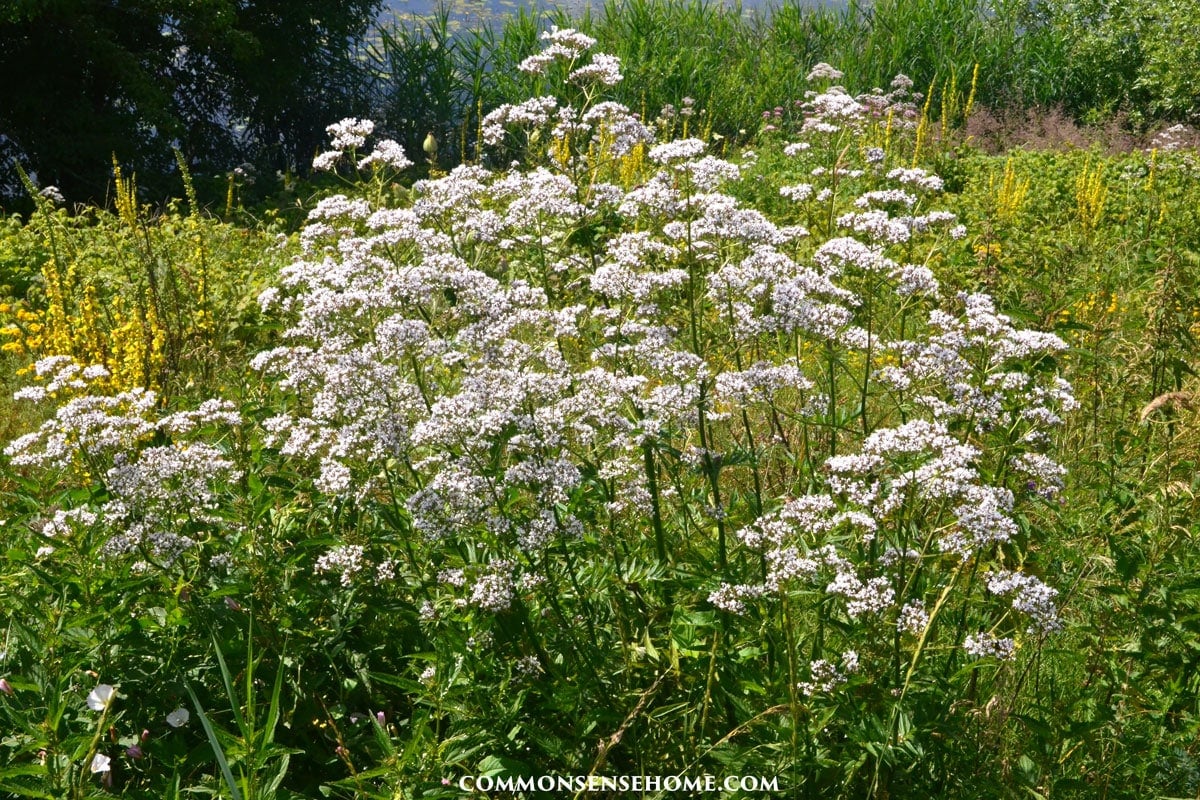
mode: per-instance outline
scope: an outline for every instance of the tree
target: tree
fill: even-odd
[[[318,143],[324,125],[341,117],[366,111],[365,73],[353,52],[378,13],[381,0],[0,0],[0,125],[0,196],[17,192],[12,161],[18,160],[44,184],[55,184],[72,200],[99,200],[105,196],[113,157],[139,173],[142,186],[162,186],[174,168],[173,148],[180,147],[195,170],[224,171],[246,160],[274,169],[303,167]]]

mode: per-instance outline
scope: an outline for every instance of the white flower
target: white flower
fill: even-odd
[[[87,704],[89,708],[95,711],[103,711],[108,707],[115,696],[115,690],[113,686],[106,684],[100,684],[90,692],[87,698]]]
[[[332,139],[333,147],[337,150],[360,147],[364,144],[366,139],[374,130],[374,122],[366,119],[346,118],[337,123],[327,126],[326,130]]]
[[[905,604],[898,615],[897,628],[900,632],[915,635],[921,635],[929,624],[929,616],[924,606],[924,602],[918,599]]]
[[[341,159],[342,155],[341,151],[334,150],[324,152],[316,156],[313,161],[312,166],[315,171],[327,171],[333,169],[337,162]]]
[[[797,686],[801,693],[809,697],[828,694],[847,681],[846,674],[836,665],[823,659],[819,659],[811,662],[810,667],[811,677],[810,681],[802,681]],[[854,667],[857,668],[857,654],[850,650],[846,655],[852,655]]]
[[[340,581],[345,588],[350,586],[354,576],[365,568],[364,559],[365,548],[360,545],[343,545],[332,549],[318,558],[313,570],[318,573],[331,572],[341,572]]]
[[[111,758],[101,753],[96,753],[94,756],[90,766],[91,773],[105,773],[110,771],[110,766]]]
[[[65,198],[59,189],[55,186],[51,185],[46,187],[39,192],[39,195],[44,198],[48,199],[57,204],[63,204],[66,202]]]
[[[393,140],[387,139],[377,142],[375,149],[372,153],[361,160],[357,166],[361,169],[369,165],[387,166],[399,170],[405,169],[413,164],[404,151],[402,146]]]
[[[699,156],[705,152],[707,145],[699,139],[690,138],[688,139],[675,140],[657,145],[650,150],[649,155],[650,159],[656,163],[663,164],[694,158]]]
[[[998,638],[987,632],[979,632],[981,633],[968,635],[964,641],[963,648],[967,653],[975,658],[996,658],[1002,660],[1011,660],[1015,654],[1015,641],[1010,638]]]
[[[820,62],[813,67],[806,79],[812,81],[823,79],[830,80],[836,80],[842,78],[844,74],[829,64],[824,62]]]
[[[166,718],[167,724],[173,728],[178,728],[186,724],[190,718],[190,714],[186,708],[180,707],[169,713]]]
[[[814,187],[810,184],[797,184],[799,185],[781,187],[779,190],[780,195],[798,202],[804,201],[812,195],[814,191]]]
[[[593,55],[592,63],[574,70],[570,75],[568,79],[575,83],[584,84],[593,81],[608,86],[613,86],[620,82],[623,76],[620,71],[620,60],[615,56],[597,53]]]
[[[470,602],[486,611],[499,612],[507,610],[511,605],[513,598],[513,585],[510,577],[499,572],[482,576],[473,586]]]

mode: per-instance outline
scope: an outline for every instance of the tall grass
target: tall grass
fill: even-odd
[[[1027,4],[1004,0],[854,0],[844,7],[812,7],[795,0],[754,12],[708,0],[607,0],[603,7],[573,15],[562,9],[519,12],[492,23],[455,34],[446,7],[428,18],[383,28],[376,52],[376,115],[414,149],[430,129],[449,145],[440,152],[449,164],[461,153],[472,157],[479,112],[527,98],[532,85],[515,67],[538,48],[539,33],[553,25],[576,28],[596,38],[600,49],[619,57],[626,77],[614,98],[652,119],[664,107],[691,96],[705,113],[703,125],[726,138],[747,137],[759,130],[763,111],[801,99],[807,87],[804,78],[814,64],[824,61],[843,70],[852,93],[885,86],[898,72],[910,76],[920,90],[968,84],[978,65],[978,101],[991,105],[1018,103],[1044,104],[1062,101],[1065,40],[1030,12]]]

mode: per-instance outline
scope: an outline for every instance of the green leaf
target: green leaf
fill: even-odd
[[[242,796],[230,768],[224,752],[221,747],[214,729],[198,698],[189,683],[184,681],[185,688],[191,698],[209,742],[216,758],[223,777],[232,794],[234,800],[242,800]]]
[[[486,757],[480,761],[477,768],[479,776],[490,776],[511,775],[518,776],[531,774],[533,768],[525,762],[507,757],[491,755]]]
[[[14,797],[19,797],[38,798],[42,800],[56,800],[56,796],[38,789],[8,782],[0,778],[0,793]]]
[[[226,664],[220,644],[214,634],[213,639],[215,654],[237,726],[245,738],[247,731],[247,726],[237,699],[238,695],[234,690],[232,677]]]

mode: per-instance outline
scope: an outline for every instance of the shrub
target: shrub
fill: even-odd
[[[174,393],[216,380],[257,333],[257,307],[252,301],[256,287],[268,278],[285,251],[269,248],[271,230],[254,232],[199,213],[192,195],[192,210],[185,213],[176,204],[159,215],[139,203],[135,181],[116,167],[116,214],[93,208],[72,216],[55,186],[38,193],[28,184],[37,206],[28,223],[6,230],[4,245],[15,253],[5,281],[20,293],[0,311],[2,349],[20,363],[19,374],[32,373],[32,363],[50,356],[69,356],[83,365],[98,365],[108,373],[94,388],[116,391],[143,388]]]

